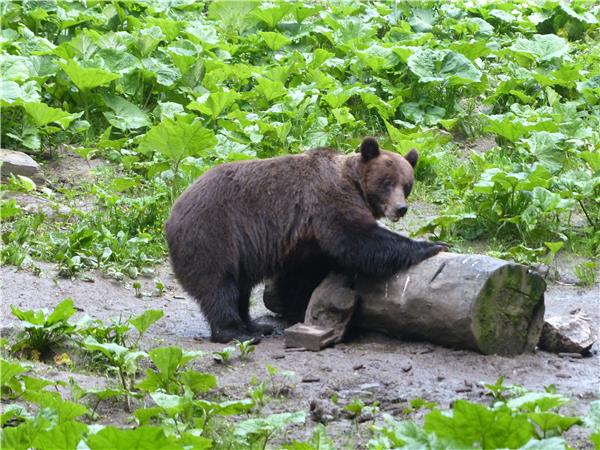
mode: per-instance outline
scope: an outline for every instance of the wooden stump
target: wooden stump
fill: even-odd
[[[356,282],[356,292],[359,299],[356,323],[364,330],[381,331],[394,336],[431,341],[446,346],[476,350],[486,354],[512,355],[533,350],[538,343],[543,325],[545,281],[525,266],[481,255],[465,255],[450,253],[441,253],[385,280],[362,277]]]

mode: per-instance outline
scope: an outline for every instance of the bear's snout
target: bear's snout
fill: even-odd
[[[407,212],[408,208],[405,206],[400,206],[396,208],[396,215],[399,217],[403,217]]]

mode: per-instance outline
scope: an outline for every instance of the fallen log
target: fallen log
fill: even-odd
[[[354,300],[332,300],[331,294],[348,292],[347,279],[334,274],[327,277],[311,296],[305,323],[335,329],[335,336],[341,338],[347,329],[350,315],[354,314],[351,324],[367,331],[379,331],[399,338],[425,340],[449,347],[475,350],[485,354],[513,355],[533,350],[538,343],[543,325],[545,282],[540,276],[530,271],[526,266],[481,255],[465,255],[450,253],[441,253],[387,279],[359,276],[353,286]],[[285,298],[278,299],[271,285],[267,285],[265,291],[271,305],[285,310]],[[356,302],[355,308],[350,304]]]

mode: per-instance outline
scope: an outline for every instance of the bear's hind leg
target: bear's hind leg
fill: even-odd
[[[248,285],[240,288],[239,303],[238,301],[239,311],[239,315],[244,322],[247,328],[251,333],[259,336],[264,335],[270,335],[274,333],[274,328],[272,325],[259,323],[250,318],[249,310],[251,293],[251,289]]]
[[[235,283],[232,281],[220,285],[216,284],[205,284],[212,287],[200,290],[201,294],[197,296],[202,311],[210,326],[211,330],[211,340],[214,342],[226,343],[236,339],[243,341],[253,339],[245,322],[240,315],[239,300],[240,302],[240,291]]]

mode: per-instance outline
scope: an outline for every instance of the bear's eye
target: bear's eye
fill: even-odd
[[[382,179],[380,184],[383,189],[388,190],[392,188],[393,186],[393,182],[392,180],[388,178],[383,178],[385,179]]]

